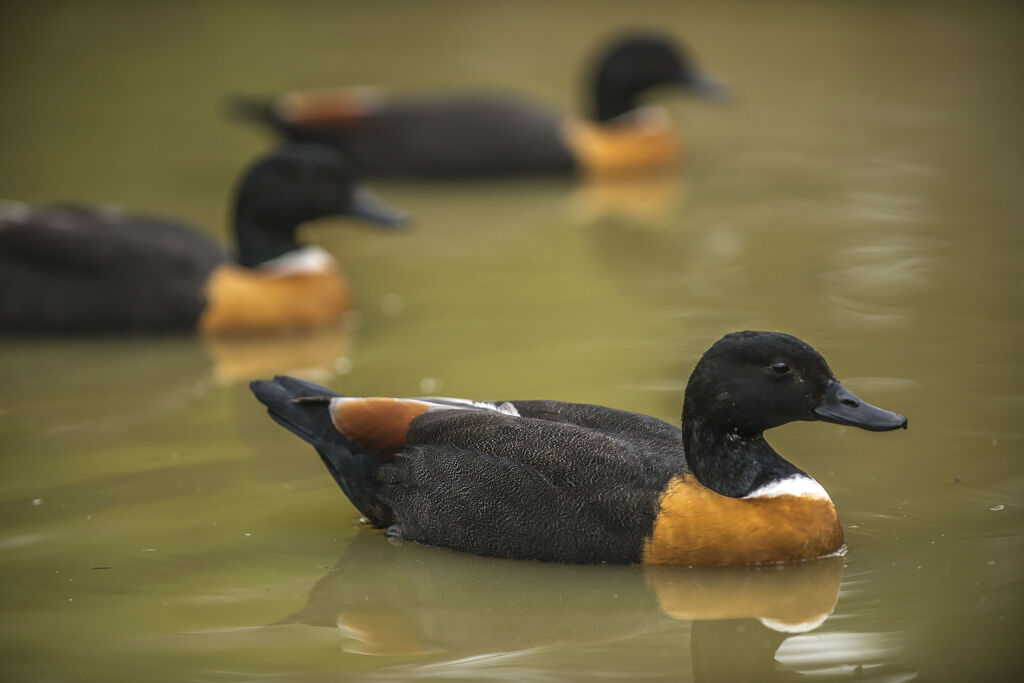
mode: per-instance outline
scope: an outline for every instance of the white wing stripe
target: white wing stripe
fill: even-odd
[[[500,413],[512,416],[519,416],[518,410],[511,403],[507,402],[499,403],[474,401],[460,398],[442,397],[429,397],[420,399],[432,403],[437,409],[469,409],[486,410]]]

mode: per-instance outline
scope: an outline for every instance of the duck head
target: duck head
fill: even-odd
[[[714,101],[726,101],[730,91],[726,84],[704,73],[693,63],[685,49],[666,36],[653,32],[629,34],[616,41],[597,58],[594,88],[595,103],[594,118],[604,123],[636,109],[640,94],[656,87],[673,85]]]
[[[822,356],[808,344],[790,335],[774,332],[744,331],[726,335],[705,352],[692,373],[685,392],[683,412],[683,439],[687,460],[700,481],[726,495],[742,495],[764,478],[785,475],[787,470],[799,471],[771,450],[762,435],[764,431],[790,422],[819,420],[877,431],[907,428],[907,419],[901,415],[874,406],[862,400],[839,382]]]
[[[859,427],[873,431],[884,431],[906,427],[908,421],[903,416],[874,406],[860,399],[838,381],[822,356],[809,345],[793,336],[776,332],[745,331],[727,335],[717,342],[705,353],[692,373],[685,393],[684,406],[720,427],[744,435],[752,435],[793,421],[818,420]]]
[[[235,224],[239,264],[252,267],[299,248],[295,234],[298,227],[303,223],[329,216],[350,216],[382,227],[395,228],[406,224],[407,216],[379,201],[367,190],[357,184],[350,165],[332,148],[310,143],[285,145],[253,163],[242,178],[236,195]]]

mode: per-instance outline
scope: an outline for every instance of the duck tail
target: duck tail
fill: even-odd
[[[387,526],[390,522],[390,511],[377,499],[375,473],[381,461],[362,450],[344,436],[334,427],[330,412],[330,401],[340,395],[322,386],[287,376],[278,376],[271,380],[257,380],[250,383],[250,389],[259,401],[267,407],[267,412],[273,420],[312,445],[335,480],[354,506],[376,526]]]
[[[267,407],[268,414],[279,424],[314,446],[333,436],[332,432],[336,432],[330,419],[329,401],[340,395],[326,388],[297,378],[285,376],[277,376],[272,380],[257,380],[250,383],[250,389],[259,401]]]
[[[273,99],[265,97],[245,95],[232,95],[226,103],[226,111],[230,117],[262,124],[276,126],[280,123],[275,110],[275,103]]]

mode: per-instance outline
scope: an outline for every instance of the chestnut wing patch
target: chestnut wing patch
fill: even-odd
[[[357,126],[370,118],[372,110],[366,97],[347,90],[322,90],[292,93],[282,97],[277,106],[278,113],[285,122],[292,125],[334,128],[347,128]]]
[[[385,461],[392,461],[396,452],[405,446],[409,423],[432,407],[431,403],[414,399],[404,399],[373,397],[369,398],[356,398],[340,397],[331,400],[330,412],[333,424],[340,433],[361,449]]]

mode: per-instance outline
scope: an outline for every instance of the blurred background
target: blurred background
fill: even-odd
[[[415,216],[413,231],[385,236],[358,226],[310,225],[302,236],[336,255],[355,292],[357,315],[346,329],[303,338],[217,343],[188,336],[70,339],[0,336],[0,671],[5,680],[308,680],[422,678],[671,678],[677,680],[1007,680],[1019,668],[1022,590],[1024,245],[1022,193],[1023,11],[1018,3],[874,2],[278,2],[6,2],[0,9],[0,198],[36,202],[83,199],[180,217],[226,243],[231,196],[242,168],[274,143],[269,132],[228,118],[224,102],[232,94],[270,95],[306,87],[371,85],[418,94],[478,88],[515,94],[572,114],[585,103],[584,68],[607,35],[629,27],[656,27],[680,38],[701,66],[733,85],[735,98],[728,108],[673,94],[657,98],[683,133],[687,158],[678,173],[611,182],[585,178],[369,183],[381,197]],[[842,381],[865,400],[909,416],[908,432],[875,434],[823,424],[793,424],[768,434],[776,449],[819,480],[836,501],[849,543],[833,613],[820,625],[781,630],[765,613],[672,610],[662,585],[636,568],[548,568],[414,548],[397,558],[379,558],[382,538],[361,551],[357,516],[310,449],[272,423],[248,392],[248,378],[288,370],[353,395],[441,394],[486,399],[543,397],[606,404],[678,422],[685,380],[700,354],[723,334],[742,328],[794,333],[820,350]],[[763,579],[763,572],[732,573],[723,588],[681,571],[682,595],[727,596]],[[336,628],[338,613],[391,599],[391,603]]]

